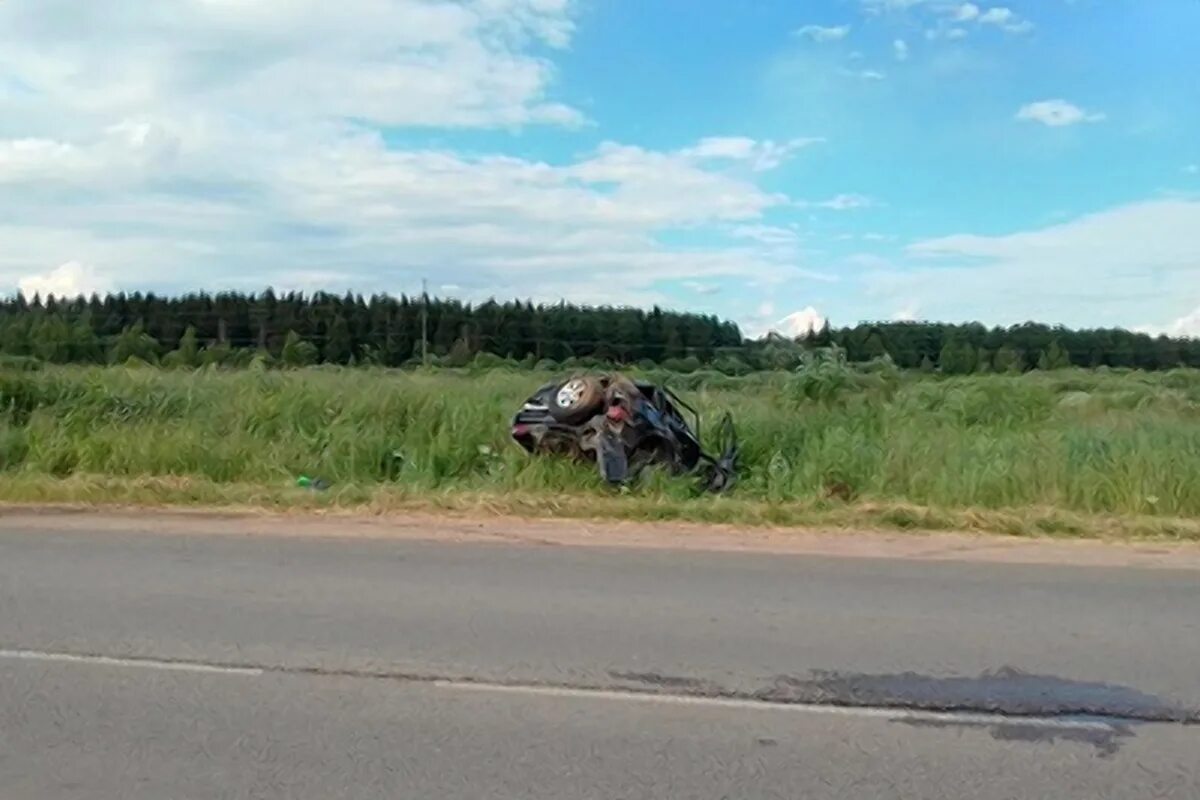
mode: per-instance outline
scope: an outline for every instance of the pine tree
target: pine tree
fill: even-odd
[[[672,317],[666,317],[664,320],[665,338],[664,355],[668,358],[678,358],[684,355],[685,350],[681,333],[676,319]]]
[[[973,347],[965,341],[958,341],[951,338],[943,347],[939,359],[939,367],[944,374],[955,375],[965,375],[974,372],[976,368],[976,353]]]
[[[124,364],[132,359],[152,364],[157,363],[159,350],[159,343],[145,331],[142,322],[138,322],[126,328],[116,337],[109,352],[109,362],[115,364]]]
[[[329,363],[342,364],[348,363],[353,355],[352,344],[349,327],[345,317],[338,315],[333,320],[329,327],[325,344],[322,355],[324,360]]]
[[[443,363],[449,367],[464,367],[470,364],[475,355],[466,339],[459,339],[454,344],[445,358]]]
[[[869,361],[881,358],[889,354],[879,331],[873,330],[868,335],[862,345],[864,360]]]
[[[1047,349],[1042,351],[1040,356],[1038,365],[1040,370],[1052,370],[1063,369],[1071,366],[1069,354],[1064,350],[1056,339],[1052,341]]]
[[[635,359],[644,340],[644,333],[642,321],[637,314],[628,313],[621,315],[617,322],[614,338],[620,360],[625,363],[629,363]]]
[[[93,327],[91,313],[87,311],[75,321],[70,330],[70,340],[71,362],[76,363],[98,363],[103,360],[104,350],[100,340]]]
[[[977,353],[976,362],[976,372],[981,373],[989,373],[993,371],[992,359],[992,355],[985,347],[980,347]]]
[[[816,348],[826,348],[834,344],[830,319],[825,319],[820,328],[810,339],[812,346]]]
[[[30,339],[32,354],[40,360],[57,364],[68,363],[71,359],[71,330],[58,313],[47,313],[35,321],[31,328]]]
[[[0,331],[0,348],[6,355],[21,356],[27,356],[31,354],[30,341],[30,329],[32,318],[29,314],[24,313],[8,318]]]
[[[167,356],[165,360],[169,360],[170,366],[192,368],[199,366],[200,360],[199,354],[200,350],[195,327],[189,324],[180,339],[178,348]]]
[[[302,340],[294,330],[289,330],[282,348],[281,360],[284,365],[293,368],[303,367],[315,363],[319,355],[317,349],[312,343]]]
[[[1024,371],[1024,360],[1020,353],[1008,345],[1003,345],[995,354],[993,361],[995,371],[1001,373],[1018,373]]]

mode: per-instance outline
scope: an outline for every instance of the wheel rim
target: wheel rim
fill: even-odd
[[[563,385],[557,394],[556,399],[557,405],[561,408],[569,408],[577,404],[584,393],[586,389],[585,383],[580,379],[574,379]]]

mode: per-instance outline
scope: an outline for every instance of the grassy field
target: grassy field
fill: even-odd
[[[733,378],[712,374],[679,375],[671,384],[714,420],[723,409],[734,412],[743,444],[743,477],[732,496],[696,497],[692,481],[654,475],[644,484],[619,493],[602,486],[593,469],[555,460],[530,458],[507,439],[510,415],[546,375],[526,372],[421,373],[356,370],[199,372],[117,368],[50,368],[34,371],[0,370],[0,500],[12,502],[171,503],[309,508],[329,506],[385,510],[416,508],[775,524],[865,525],[908,528],[975,528],[1022,534],[1200,537],[1200,408],[1200,371],[1116,374],[1075,371],[951,379],[819,365],[797,374],[772,373]],[[325,493],[295,488],[299,475],[320,476],[333,484]]]

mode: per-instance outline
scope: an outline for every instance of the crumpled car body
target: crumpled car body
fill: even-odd
[[[545,383],[529,396],[512,420],[512,438],[528,452],[539,454],[558,454],[594,462],[604,480],[613,485],[626,484],[650,466],[664,467],[674,474],[698,474],[703,489],[713,492],[727,491],[735,482],[738,448],[732,418],[726,413],[720,424],[721,455],[715,457],[705,452],[699,437],[700,415],[663,385],[630,379],[620,374],[589,375],[583,374]],[[681,410],[689,411],[693,418],[694,427],[687,422]]]

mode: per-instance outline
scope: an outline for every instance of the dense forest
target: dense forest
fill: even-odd
[[[1117,329],[1073,330],[1031,323],[1006,328],[911,322],[862,323],[850,328],[826,328],[799,342],[775,336],[749,341],[735,324],[712,316],[652,309],[540,305],[517,301],[472,305],[453,300],[385,296],[276,294],[270,291],[256,295],[225,293],[166,297],[137,293],[65,300],[17,297],[0,302],[0,353],[55,363],[125,362],[132,358],[181,366],[211,363],[248,363],[255,356],[293,366],[316,363],[404,365],[423,361],[452,366],[507,359],[531,366],[540,362],[652,363],[686,371],[706,367],[729,373],[796,367],[806,348],[838,346],[853,363],[888,357],[900,367],[950,373],[1109,366],[1154,370],[1185,366],[1200,367],[1200,340],[1157,337]]]

